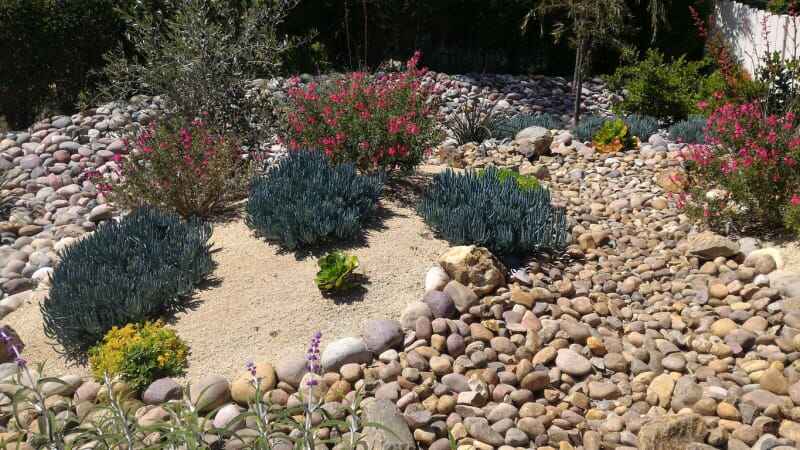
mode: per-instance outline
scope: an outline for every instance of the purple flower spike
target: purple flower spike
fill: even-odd
[[[255,378],[257,374],[257,370],[256,365],[252,360],[248,360],[245,366],[245,367],[250,373]]]
[[[307,366],[309,372],[314,373],[318,373],[320,369],[319,361],[320,357],[320,352],[319,347],[322,335],[321,331],[317,331],[313,336],[310,342],[308,350],[306,354]]]
[[[27,364],[26,360],[21,357],[21,342],[15,337],[9,334],[9,328],[5,326],[0,328],[0,342],[6,345],[8,353],[14,360],[18,367],[25,368]]]

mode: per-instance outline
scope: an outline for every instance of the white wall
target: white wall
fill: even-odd
[[[760,56],[768,52],[780,51],[786,58],[795,58],[800,57],[800,17],[792,17],[785,15],[776,15],[728,0],[716,0],[716,26],[727,39],[735,55],[752,75],[758,64]],[[765,24],[767,33],[765,37]]]

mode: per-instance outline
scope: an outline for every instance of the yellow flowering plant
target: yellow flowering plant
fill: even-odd
[[[189,347],[172,329],[165,327],[161,321],[138,324],[129,324],[123,327],[114,327],[105,335],[104,340],[89,351],[92,374],[98,381],[102,381],[107,373],[111,377],[116,377],[128,383],[132,389],[140,392],[156,379],[183,375],[188,364]]]

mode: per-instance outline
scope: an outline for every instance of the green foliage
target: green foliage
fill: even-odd
[[[521,190],[531,190],[538,189],[540,186],[538,179],[534,177],[522,175],[520,173],[510,169],[502,168],[496,170],[496,176],[502,183],[507,179],[512,179]],[[482,176],[487,172],[484,170],[479,170],[478,174]]]
[[[357,238],[363,225],[375,212],[383,186],[383,175],[360,175],[352,163],[332,165],[326,156],[318,152],[301,150],[293,152],[265,174],[259,177],[252,183],[246,210],[246,221],[249,227],[268,240],[275,241],[289,250],[330,242],[335,242]]]
[[[557,117],[548,113],[539,113],[537,114],[521,114],[508,118],[501,119],[495,126],[494,137],[502,139],[509,138],[513,138],[519,131],[532,126],[539,126],[549,130],[554,129],[561,129],[564,125],[562,121]]]
[[[495,131],[500,120],[491,103],[478,100],[471,101],[462,107],[461,111],[453,115],[447,119],[444,125],[459,145],[461,145],[471,142],[480,143],[492,137],[495,137]]]
[[[605,122],[593,139],[593,143],[599,152],[604,153],[611,153],[631,148],[635,146],[635,142],[625,122],[621,119],[613,119]]]
[[[574,134],[580,141],[584,142],[591,141],[604,124],[609,119],[599,116],[589,116],[581,119],[577,127],[573,129]]]
[[[762,56],[761,63],[756,75],[756,79],[764,88],[763,106],[767,114],[783,114],[790,111],[796,114],[800,109],[800,59],[787,58],[780,52],[775,51]]]
[[[652,117],[638,114],[632,114],[627,116],[623,119],[629,130],[631,135],[639,138],[640,141],[647,141],[650,136],[658,132],[659,124],[658,120]]]
[[[244,195],[250,178],[249,166],[243,159],[238,141],[228,136],[218,135],[209,130],[204,121],[198,119],[191,121],[177,117],[157,123],[153,122],[145,129],[140,131],[132,150],[122,162],[120,181],[113,186],[113,200],[123,206],[133,208],[143,205],[155,206],[176,212],[183,217],[208,217],[224,206],[226,202]]]
[[[692,144],[705,144],[705,137],[706,119],[701,116],[693,115],[687,119],[673,124],[668,130],[670,139],[677,142]]]
[[[157,379],[167,377],[178,377],[183,375],[188,365],[189,348],[183,340],[179,338],[175,331],[166,327],[160,322],[146,322],[142,324],[129,324],[120,328],[115,326],[106,334],[101,343],[90,349],[89,354],[92,373],[96,380],[102,382],[106,376],[125,381],[135,392],[141,392]]]
[[[545,189],[522,189],[511,176],[502,181],[497,169],[490,167],[481,174],[471,171],[461,175],[449,170],[435,176],[432,184],[423,194],[418,210],[428,225],[444,238],[455,245],[474,244],[484,246],[498,254],[527,254],[544,251],[558,251],[565,245],[567,237],[565,211],[561,208],[555,208],[551,205],[549,192]]]
[[[0,115],[5,115],[12,129],[26,129],[40,113],[50,109],[71,114],[80,91],[93,88],[98,79],[93,72],[105,64],[101,56],[119,42],[122,37],[124,23],[115,11],[116,0],[2,0],[0,4],[0,53],[4,60],[0,65]]]
[[[87,350],[101,340],[112,327],[141,322],[183,309],[193,290],[213,269],[210,247],[211,226],[193,221],[185,222],[175,215],[143,207],[118,221],[107,221],[98,226],[97,231],[61,252],[61,261],[54,270],[49,295],[41,304],[45,335],[59,343],[68,359],[83,361]]]
[[[234,133],[240,141],[254,149],[269,136],[274,125],[273,108],[266,96],[250,92],[250,80],[276,75],[280,71],[283,56],[293,45],[293,41],[277,37],[277,28],[288,12],[299,0],[261,2],[246,8],[237,8],[234,2],[211,2],[204,0],[173,0],[174,14],[166,17],[147,8],[137,10],[138,16],[129,16],[128,34],[135,51],[129,55],[120,48],[107,56],[104,72],[110,82],[104,93],[109,98],[127,98],[134,94],[163,95],[183,117],[192,118],[202,114],[216,131]]]
[[[696,102],[702,99],[698,96],[697,87],[703,80],[702,71],[707,67],[707,61],[688,61],[682,56],[668,63],[659,51],[650,49],[643,60],[635,64],[619,67],[612,75],[607,77],[608,88],[620,92],[625,91],[623,100],[614,105],[615,113],[621,115],[637,113],[654,117],[663,122],[673,122],[687,118],[689,114],[696,111]]]
[[[800,237],[800,196],[796,195],[797,200],[797,204],[791,204],[788,206],[783,214],[784,221],[784,225],[788,230],[792,231],[796,235]]]
[[[304,34],[311,29],[318,31],[314,39],[324,45],[327,57],[335,67],[353,70],[378,67],[382,62],[390,59],[401,60],[419,48],[425,56],[426,64],[434,70],[450,73],[486,72],[491,73],[524,73],[529,69],[534,73],[549,73],[557,69],[561,74],[569,71],[569,64],[563,61],[564,46],[555,45],[549,37],[534,33],[523,35],[513,30],[530,7],[530,0],[508,0],[487,2],[482,0],[420,0],[416,1],[372,0],[363,3],[349,0],[316,0],[302,2],[291,13],[282,29],[290,35]],[[299,70],[313,73],[314,65]],[[510,31],[501,33],[496,31],[501,29]],[[363,29],[366,21],[368,29]]]
[[[335,251],[327,254],[318,260],[318,264],[320,268],[315,277],[315,283],[321,291],[336,291],[346,289],[351,287],[351,278],[355,269],[359,267],[359,263],[358,258],[354,255],[348,255],[340,251]]]

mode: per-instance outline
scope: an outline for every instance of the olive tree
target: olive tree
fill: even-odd
[[[574,102],[573,121],[576,127],[580,119],[582,92],[582,83],[585,70],[593,50],[603,45],[609,45],[619,48],[626,48],[625,44],[620,40],[620,36],[625,27],[626,20],[630,14],[624,0],[541,0],[535,8],[530,11],[523,22],[522,28],[526,31],[532,19],[542,19],[546,17],[555,17],[556,21],[553,26],[552,33],[557,42],[566,37],[575,49],[575,61],[573,81]]]
[[[270,101],[250,87],[253,79],[270,77],[279,73],[284,55],[299,42],[279,34],[278,27],[299,0],[259,0],[243,7],[227,0],[170,0],[168,13],[157,7],[137,9],[135,14],[128,14],[127,41],[134,50],[120,48],[106,55],[105,75],[110,81],[103,93],[110,99],[126,98],[135,94],[160,95],[164,97],[169,110],[190,119],[202,114],[217,131],[234,133],[244,145],[257,146],[271,129],[274,122]]]

